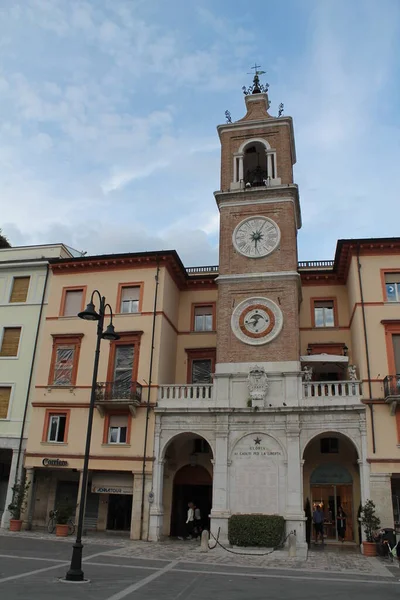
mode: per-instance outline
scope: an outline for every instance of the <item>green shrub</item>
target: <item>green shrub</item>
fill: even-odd
[[[233,515],[229,518],[228,525],[228,537],[230,544],[237,546],[255,546],[272,548],[280,545],[284,539],[285,525],[285,521],[283,517],[276,515],[246,514],[240,515]]]

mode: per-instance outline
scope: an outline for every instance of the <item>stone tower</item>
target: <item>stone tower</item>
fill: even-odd
[[[247,114],[239,121],[218,126],[218,131],[221,143],[221,189],[214,194],[220,213],[220,236],[217,361],[220,371],[235,363],[282,362],[290,363],[299,361],[299,318],[300,280],[297,270],[297,232],[301,223],[298,189],[293,182],[293,165],[296,160],[292,118],[288,117],[273,117],[268,113],[269,103],[266,87],[261,85],[256,71],[253,84],[245,94]],[[297,368],[287,365],[289,371]]]

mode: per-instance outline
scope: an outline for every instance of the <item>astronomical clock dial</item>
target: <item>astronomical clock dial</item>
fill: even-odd
[[[266,256],[272,252],[278,247],[280,240],[280,230],[277,224],[269,218],[261,216],[254,216],[245,219],[237,225],[233,233],[233,242],[234,246],[239,253],[250,258],[261,258]]]
[[[232,329],[237,338],[243,342],[250,345],[260,345],[265,344],[271,341],[280,333],[283,323],[283,316],[279,307],[272,301],[266,298],[260,297],[254,297],[246,300],[237,305],[232,315],[231,322]]]

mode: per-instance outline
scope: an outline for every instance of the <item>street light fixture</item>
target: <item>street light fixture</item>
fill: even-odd
[[[102,338],[113,342],[121,338],[115,331],[112,320],[113,316],[112,310],[110,305],[106,303],[105,297],[101,295],[98,290],[94,290],[90,300],[85,310],[77,315],[84,320],[93,321],[97,321],[97,338],[93,372],[86,441],[80,501],[76,540],[73,547],[70,567],[65,578],[67,581],[84,582],[84,574],[82,568],[82,553],[83,545],[81,540],[82,536],[86,500],[91,437],[95,402],[100,350],[100,345]],[[104,320],[107,308],[109,309],[110,317],[110,322],[105,331],[103,331],[104,324]],[[99,299],[99,310],[97,313],[93,300],[95,293]]]

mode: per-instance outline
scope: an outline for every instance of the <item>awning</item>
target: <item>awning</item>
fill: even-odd
[[[348,356],[328,354],[315,354],[313,355],[308,355],[300,357],[301,362],[308,363],[348,363],[349,359]]]

